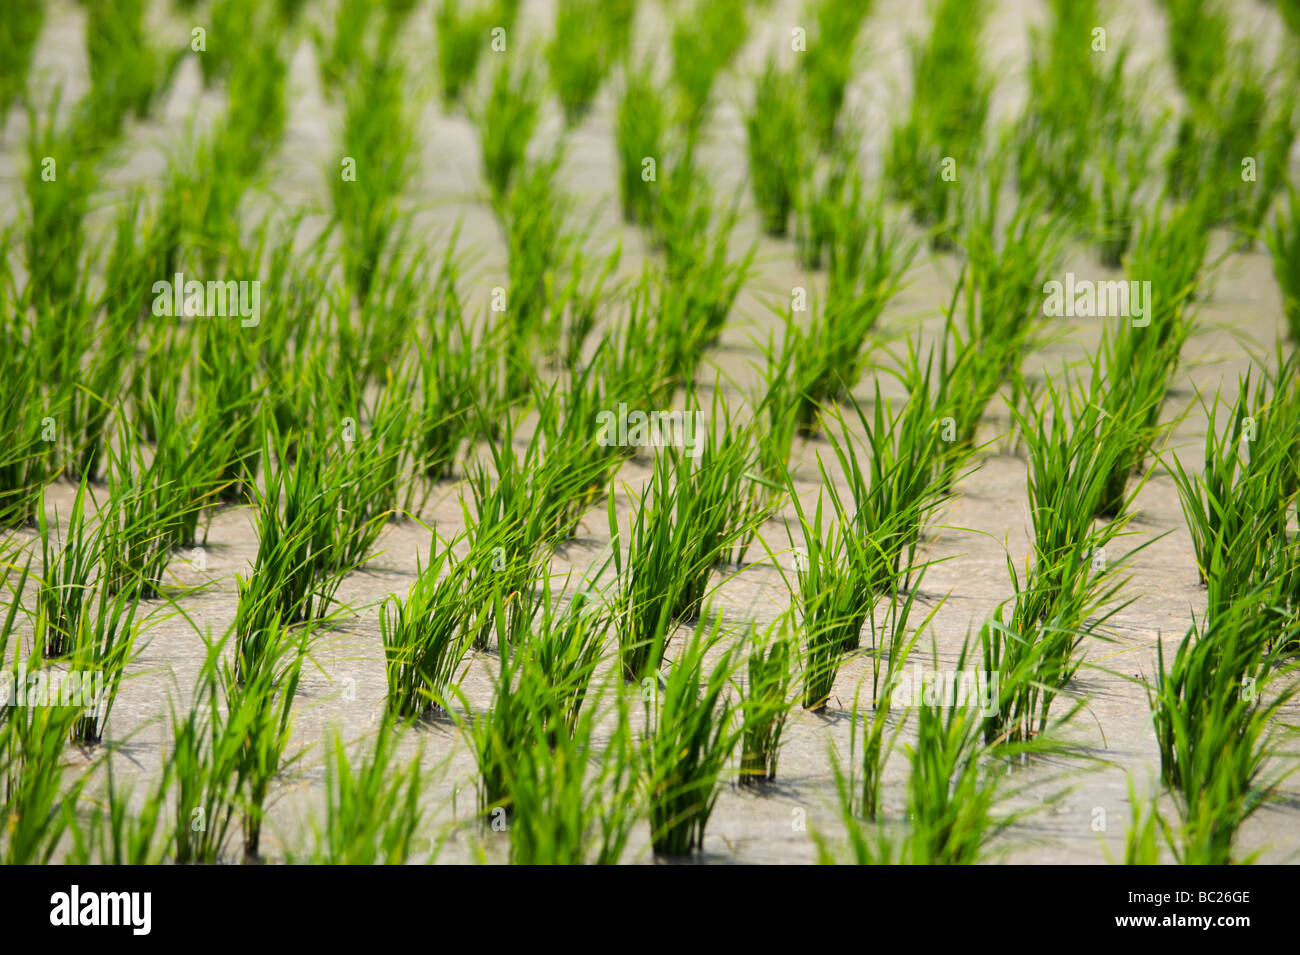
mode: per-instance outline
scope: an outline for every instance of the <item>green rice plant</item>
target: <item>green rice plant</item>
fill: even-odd
[[[736,55],[747,37],[749,22],[743,0],[695,0],[688,9],[677,14],[673,19],[670,43],[672,56],[672,75],[677,95],[677,114],[684,125],[691,130],[699,129],[707,115],[717,77]]]
[[[132,660],[140,627],[136,620],[139,601],[130,593],[111,595],[101,588],[98,592],[97,599],[78,620],[68,661],[71,674],[79,674],[83,689],[93,686],[95,693],[90,705],[84,708],[70,729],[72,741],[84,747],[101,743],[106,725],[117,697],[127,664]]]
[[[1292,341],[1300,341],[1300,197],[1294,187],[1288,186],[1285,207],[1279,205],[1273,225],[1264,231],[1263,238],[1271,257],[1274,275],[1281,293],[1284,316],[1288,333]]]
[[[65,749],[80,711],[75,706],[21,705],[4,708],[9,711],[0,725],[0,789],[4,798],[0,805],[6,823],[0,830],[0,863],[7,865],[43,865],[51,862],[73,818],[70,808],[75,805],[85,784],[85,775],[66,781]]]
[[[320,821],[313,823],[312,848],[306,857],[314,864],[370,865],[377,864],[403,864],[413,856],[418,836],[424,822],[424,813],[419,801],[424,780],[418,755],[405,766],[397,765],[398,724],[386,717],[378,728],[372,748],[355,764],[339,734],[334,735],[325,756],[325,807]]]
[[[313,37],[316,48],[318,67],[322,85],[327,92],[334,93],[355,79],[358,71],[363,70],[374,49],[372,28],[374,15],[379,6],[371,0],[342,0],[335,8],[328,32],[318,26]]]
[[[544,86],[539,82],[533,61],[502,56],[493,74],[490,88],[485,101],[470,114],[478,132],[484,175],[494,207],[500,208],[509,193],[516,175],[523,166],[529,145],[538,124]]]
[[[880,815],[885,765],[896,746],[907,717],[893,718],[894,694],[920,628],[909,638],[905,632],[917,592],[913,589],[903,600],[891,599],[886,623],[890,636],[888,650],[873,645],[872,659],[872,683],[869,706],[861,705],[864,678],[855,691],[849,745],[851,768],[847,780],[849,792],[848,801],[855,816],[875,820]],[[861,781],[857,784],[856,773],[860,767]],[[899,704],[906,706],[910,701],[900,698]],[[836,759],[835,773],[841,772]]]
[[[24,185],[29,217],[24,237],[24,250],[28,279],[25,296],[33,304],[58,308],[84,294],[84,280],[81,274],[86,241],[84,220],[99,177],[94,155],[88,152],[75,128],[59,128],[57,124],[60,96],[56,94],[43,116],[28,105],[29,133],[26,142],[28,162]],[[47,157],[55,161],[52,167],[47,161]]]
[[[506,236],[509,278],[508,299],[503,332],[507,346],[507,397],[517,397],[525,393],[534,349],[538,340],[547,337],[547,317],[556,298],[557,273],[572,253],[573,239],[569,233],[568,221],[573,203],[558,186],[557,180],[562,154],[558,149],[547,159],[524,166],[500,209]]]
[[[823,499],[819,496],[811,521],[797,497],[793,497],[803,543],[795,551],[795,573],[798,589],[797,603],[803,635],[802,705],[804,709],[819,711],[826,709],[846,649],[860,646],[861,631],[875,604],[868,577],[859,571],[864,548],[858,545],[843,505],[831,487],[831,512],[823,526]],[[795,547],[792,531],[790,544]]]
[[[765,231],[772,236],[784,236],[798,188],[798,181],[804,162],[801,158],[801,106],[791,72],[780,70],[774,57],[769,56],[763,72],[755,82],[753,105],[745,117],[751,185]]]
[[[645,62],[634,66],[628,63],[623,70],[616,111],[615,140],[619,173],[619,198],[624,221],[647,226],[654,216],[659,164],[664,160],[669,109],[660,84],[655,81],[652,63]]]
[[[143,119],[165,89],[185,52],[184,48],[167,51],[151,43],[145,20],[146,0],[87,0],[86,48],[91,84],[83,112],[83,122],[92,141],[113,139],[120,134],[122,125],[129,114]]]
[[[737,643],[719,649],[719,644],[728,637],[718,615],[698,626],[661,679],[661,685],[646,703],[646,733],[641,744],[642,779],[646,788],[653,850],[657,856],[680,857],[703,849],[706,827],[720,790],[720,779],[741,734],[735,719],[736,703],[727,696],[727,686],[737,665]],[[706,667],[706,655],[713,654],[713,665]]]
[[[691,382],[700,351],[717,342],[742,287],[749,277],[757,246],[753,244],[739,259],[730,257],[732,237],[738,220],[738,198],[727,208],[717,204],[705,177],[696,173],[689,159],[673,167],[661,188],[654,223],[654,234],[664,253],[662,278],[657,291],[659,346],[667,352],[669,374],[684,384]]]
[[[985,765],[989,758],[981,738],[982,719],[978,709],[966,706],[947,707],[925,703],[916,708],[916,742],[905,746],[911,767],[907,785],[907,813],[910,824],[903,855],[910,864],[970,865],[983,859],[992,840],[1016,821],[1017,814],[997,812],[1004,774],[988,771]],[[956,669],[962,671],[965,659],[964,651]]]
[[[41,542],[42,576],[36,599],[37,616],[44,622],[45,637],[41,655],[46,659],[56,659],[66,656],[72,649],[74,640],[81,630],[81,620],[93,598],[93,581],[99,558],[99,540],[86,527],[85,504],[87,485],[84,480],[79,486],[57,552],[54,546],[52,529],[46,513],[45,490],[41,490],[37,509],[38,527]]]
[[[427,564],[419,568],[405,599],[393,595],[386,599],[381,609],[380,624],[388,687],[387,708],[394,717],[405,719],[421,716],[431,708],[445,708],[455,685],[455,673],[468,649],[469,641],[461,622],[474,595],[469,588],[464,564],[454,562],[449,547],[438,549],[435,535]]]
[[[746,660],[747,680],[739,706],[742,719],[742,751],[739,782],[742,786],[755,786],[775,779],[782,737],[789,712],[795,701],[791,694],[797,648],[788,631],[789,623],[784,619],[777,624],[763,630],[751,626]]]
[[[156,456],[147,465],[142,441],[120,417],[116,441],[107,446],[107,465],[108,501],[99,515],[102,546],[101,585],[111,593],[130,592],[145,600],[162,593],[163,578],[175,547],[180,543],[180,530],[185,511],[194,496],[185,491],[186,474],[170,458]]]
[[[618,725],[596,760],[595,715],[591,710],[583,714],[569,734],[544,737],[534,729],[534,738],[524,743],[514,763],[506,767],[512,812],[509,822],[511,864],[613,864],[619,861],[643,812],[634,795],[638,767],[623,695],[614,693],[618,715]]]
[[[139,812],[132,811],[135,786],[117,784],[111,760],[105,760],[107,778],[104,795],[100,799],[83,792],[82,797],[93,803],[88,818],[71,828],[75,845],[64,858],[65,864],[84,865],[94,864],[117,865],[160,865],[168,858],[170,847],[164,822],[167,793],[171,784],[171,763],[165,760],[159,779],[147,787]]]
[[[917,222],[933,227],[932,240],[945,243],[958,211],[954,182],[960,182],[961,171],[977,168],[992,84],[984,69],[980,38],[987,16],[987,7],[954,0],[937,0],[931,5],[933,26],[926,42],[913,42],[910,48],[913,100],[905,119],[893,127],[885,158],[885,176],[897,198],[911,206]],[[944,175],[948,159],[955,163],[953,179]]]
[[[587,113],[614,60],[627,48],[636,0],[615,0],[608,2],[593,0],[559,0],[555,10],[555,31],[546,51],[550,77],[562,105],[567,125],[574,126]]]
[[[215,641],[204,634],[205,656],[196,681],[193,704],[180,710],[171,702],[170,728],[173,745],[167,763],[174,789],[170,803],[174,815],[170,839],[177,864],[214,864],[221,860],[241,802],[241,785],[246,768],[249,722],[254,706],[239,707],[237,699],[230,699],[234,675],[224,668],[222,654],[227,637]],[[261,669],[263,675],[275,672],[270,666]],[[251,703],[253,694],[243,698]]]
[[[1033,523],[1033,563],[1022,577],[1010,558],[1007,565],[1016,597],[1009,616],[1000,607],[979,633],[985,671],[1000,676],[1000,701],[994,715],[985,721],[985,738],[991,744],[1022,743],[1046,733],[1052,704],[1074,677],[1083,661],[1079,652],[1086,637],[1098,634],[1103,623],[1127,604],[1113,605],[1124,582],[1119,576],[1127,561],[1150,541],[1117,558],[1107,558],[1106,549],[1125,530],[1127,516],[1097,527],[1094,519],[1117,453],[1122,453],[1103,420],[1094,390],[1086,393],[1073,391],[1068,373],[1062,386],[1048,380],[1043,407],[1027,418],[1013,409],[1028,448],[1030,513]],[[1141,484],[1124,500],[1127,505]]]
[[[861,378],[870,344],[883,309],[901,288],[901,280],[915,253],[917,244],[906,239],[901,230],[885,225],[883,209],[875,205],[860,215],[856,240],[841,249],[832,249],[825,303],[813,302],[807,328],[799,328],[795,323],[795,300],[786,315],[786,348],[793,351],[792,375],[798,392],[796,420],[802,435],[816,434],[818,410],[848,397]]]
[[[329,167],[326,174],[335,216],[343,233],[345,276],[359,304],[367,300],[381,261],[393,252],[393,247],[400,234],[401,197],[414,175],[416,162],[413,117],[404,93],[404,70],[401,61],[383,58],[366,62],[356,83],[349,86],[346,96],[341,158]]]
[[[1266,401],[1262,381],[1253,384],[1249,373],[1239,381],[1238,398],[1229,406],[1217,392],[1211,404],[1200,400],[1207,419],[1203,472],[1189,472],[1176,455],[1170,467],[1188,526],[1202,582],[1208,586],[1207,618],[1212,621],[1240,595],[1262,587],[1279,568],[1270,558],[1286,541],[1287,515],[1296,498],[1297,486],[1294,462],[1300,437],[1295,434],[1295,385],[1288,383]],[[1282,363],[1283,374],[1295,375],[1295,359]],[[1230,413],[1226,425],[1221,427],[1218,418],[1221,405]]]
[[[1270,759],[1277,753],[1278,735],[1271,721],[1298,689],[1291,679],[1275,690],[1273,682],[1290,673],[1273,671],[1278,658],[1267,647],[1273,636],[1271,622],[1259,612],[1258,603],[1270,599],[1267,589],[1240,593],[1239,599],[1215,611],[1187,631],[1167,669],[1162,644],[1157,644],[1158,660],[1155,681],[1147,690],[1161,756],[1162,779],[1175,793],[1183,825],[1182,837],[1173,847],[1180,864],[1225,864],[1234,861],[1234,840],[1242,824],[1264,805],[1289,774],[1286,768],[1274,769]]]
[[[45,406],[42,395],[44,376],[39,350],[27,348],[28,337],[6,287],[0,286],[1,304],[6,318],[0,321],[0,381],[5,382],[0,397],[0,426],[7,437],[0,449],[0,526],[11,527],[28,523],[37,515],[41,488],[55,473],[54,444],[49,426],[56,425],[59,410]]]
[[[763,348],[764,362],[762,371],[763,389],[750,400],[754,413],[759,472],[767,483],[759,482],[769,495],[776,495],[784,489],[783,483],[797,428],[797,396],[792,371],[794,352],[789,348],[775,346],[774,333],[770,332],[767,345]]]
[[[491,30],[498,27],[508,30],[514,23],[518,2],[495,2],[476,6],[451,0],[440,0],[434,14],[441,95],[445,106],[450,107],[460,103],[465,87],[473,83],[482,53],[491,41]]]
[[[837,123],[842,109],[846,89],[855,69],[854,58],[856,41],[864,21],[870,14],[872,3],[846,0],[816,0],[809,6],[812,17],[812,32],[807,50],[799,59],[802,94],[817,141],[826,147],[835,141]]]
[[[752,443],[723,424],[724,432],[707,445],[694,466],[685,448],[666,448],[658,454],[648,490],[635,502],[626,562],[620,549],[623,536],[614,511],[614,497],[608,502],[611,547],[618,583],[616,627],[624,673],[631,681],[656,668],[673,625],[698,618],[715,566],[739,561],[770,507],[759,493],[750,471],[753,458]],[[695,441],[705,440],[697,432]]]
[[[44,23],[45,5],[39,0],[18,0],[9,10],[0,28],[0,113],[0,133],[5,129],[12,104],[27,97],[28,79],[36,43]]]
[[[222,675],[226,712],[222,735],[239,737],[235,783],[241,803],[244,860],[259,860],[261,836],[271,785],[286,766],[285,756],[292,730],[292,709],[310,633],[309,627],[292,633],[277,621],[272,626],[263,658],[255,668],[244,667],[238,674],[235,667],[225,663]]]

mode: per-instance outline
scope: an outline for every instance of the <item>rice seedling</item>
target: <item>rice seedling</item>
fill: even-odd
[[[99,560],[98,539],[87,530],[85,512],[86,483],[82,481],[78,488],[62,539],[55,551],[52,529],[46,513],[45,492],[42,488],[37,511],[42,559],[42,577],[36,600],[38,616],[44,621],[45,631],[42,654],[47,659],[57,659],[68,654],[78,633],[84,611],[93,598],[92,581]]]
[[[473,84],[482,53],[491,41],[490,31],[497,27],[508,30],[513,24],[518,4],[507,0],[478,5],[460,3],[455,0],[440,0],[434,14],[435,34],[441,93],[444,105],[449,107],[460,104],[465,87]]]
[[[728,636],[718,615],[695,630],[661,678],[662,684],[646,703],[647,730],[641,744],[643,782],[646,788],[653,851],[657,856],[684,856],[703,849],[705,830],[717,798],[721,776],[741,735],[735,724],[736,703],[727,696],[727,686],[737,665],[735,642],[717,652],[718,645]],[[711,666],[706,666],[706,654],[717,653]]]
[[[801,108],[791,73],[780,71],[774,57],[769,57],[763,72],[755,82],[753,105],[745,117],[752,191],[767,233],[774,236],[785,236],[798,185],[799,174],[804,164],[801,158]]]
[[[643,812],[633,796],[637,766],[623,695],[615,694],[619,720],[617,728],[595,760],[594,717],[584,714],[569,734],[539,738],[541,733],[523,744],[515,761],[507,767],[511,810],[509,825],[511,864],[613,864],[619,861]]]
[[[1285,206],[1279,205],[1272,226],[1264,231],[1263,238],[1272,259],[1273,272],[1282,296],[1284,316],[1289,336],[1294,341],[1300,341],[1300,197],[1294,187],[1287,187]]]
[[[349,86],[345,104],[342,143],[343,155],[325,171],[334,211],[343,234],[345,275],[358,303],[366,302],[382,260],[393,252],[393,246],[400,234],[400,200],[415,171],[415,145],[413,119],[403,91],[404,68],[399,60],[377,59],[366,64],[356,84]]]
[[[10,9],[0,28],[0,113],[0,134],[4,131],[12,105],[17,101],[25,99],[28,89],[28,79],[36,43],[44,23],[46,5],[38,0],[18,0]]]
[[[834,142],[847,86],[854,73],[854,59],[857,36],[872,7],[872,2],[849,2],[845,0],[817,0],[811,6],[813,30],[807,51],[799,59],[802,94],[813,130],[818,142],[825,146]]]
[[[550,79],[557,92],[568,126],[576,125],[587,113],[614,60],[626,50],[636,6],[635,0],[615,0],[608,2],[593,0],[560,0],[556,7],[554,34],[546,50]]]
[[[786,314],[786,348],[793,352],[792,376],[798,393],[796,418],[799,430],[804,435],[816,434],[818,410],[848,397],[861,378],[875,328],[886,305],[901,288],[901,280],[916,251],[916,244],[906,239],[901,230],[885,225],[883,209],[877,204],[857,219],[857,234],[851,245],[832,251],[826,302],[813,301],[806,329],[795,325],[796,303],[793,299]]]
[[[72,820],[71,806],[75,806],[85,782],[84,775],[65,780],[67,765],[65,754],[72,727],[79,716],[78,707],[54,705],[15,705],[4,707],[9,710],[0,726],[0,786],[3,790],[5,823],[0,833],[0,861],[7,865],[43,865],[51,862]]]
[[[225,690],[226,721],[223,730],[226,735],[237,735],[239,739],[235,784],[240,794],[244,860],[258,860],[267,801],[272,783],[286,766],[285,755],[290,742],[292,709],[310,632],[307,627],[294,634],[277,622],[266,639],[265,655],[255,668],[246,667],[237,675],[234,668],[226,664],[222,677]]]
[[[147,4],[142,0],[126,0],[122,1],[90,0],[86,5],[87,19],[86,42],[91,84],[84,116],[94,139],[110,139],[120,135],[122,124],[128,115],[144,118],[166,87],[185,52],[184,48],[166,51],[150,43],[144,17]]]
[[[832,488],[830,501],[832,505],[827,524],[823,525],[823,499],[819,496],[816,508],[810,520],[797,497],[793,498],[803,542],[796,550],[795,573],[798,589],[797,602],[803,634],[802,704],[805,709],[820,711],[827,707],[845,651],[860,645],[861,631],[875,604],[868,577],[859,572],[859,556],[863,549],[857,542],[842,504]]]
[[[739,705],[742,721],[742,750],[739,784],[754,786],[775,779],[782,736],[789,712],[794,703],[791,693],[797,648],[788,631],[788,621],[783,621],[762,631],[751,626],[746,661],[747,682]]]
[[[539,82],[533,61],[502,56],[493,74],[486,100],[472,112],[472,116],[478,132],[484,175],[494,207],[500,207],[509,193],[516,175],[524,165],[529,144],[537,127],[544,86]]]
[[[677,95],[676,113],[688,129],[698,130],[707,116],[717,76],[732,60],[745,41],[748,31],[748,20],[743,0],[696,0],[689,9],[678,14],[673,20],[670,42],[672,57],[672,73]]]
[[[167,860],[170,850],[165,824],[166,796],[171,784],[171,763],[164,761],[159,781],[147,788],[139,812],[132,812],[133,797],[136,787],[129,784],[124,787],[117,783],[113,767],[113,759],[105,760],[107,780],[102,798],[95,798],[83,792],[83,799],[91,799],[92,807],[85,822],[71,828],[75,846],[68,852],[67,863],[77,865],[161,865]]]
[[[418,753],[405,767],[397,764],[398,723],[386,718],[376,732],[373,746],[354,764],[341,737],[335,733],[325,755],[325,806],[321,820],[313,823],[312,849],[305,859],[314,864],[403,864],[411,858],[425,817],[419,799],[424,781]]]
[[[100,588],[97,601],[89,606],[78,620],[67,662],[70,669],[64,678],[79,678],[84,695],[92,696],[70,729],[72,741],[83,747],[101,743],[106,725],[119,692],[127,665],[132,659],[140,626],[136,621],[138,602],[132,594],[122,593],[112,596]]]
[[[615,140],[618,164],[620,204],[624,221],[647,226],[653,219],[658,176],[657,166],[665,159],[666,129],[669,121],[668,110],[660,84],[655,81],[651,63],[645,62],[634,66],[628,63],[623,71],[616,112]]]
[[[907,813],[910,825],[905,845],[905,859],[913,864],[970,865],[985,857],[990,843],[1016,820],[1016,813],[999,813],[997,807],[1002,788],[1003,773],[989,772],[985,764],[990,758],[981,739],[982,718],[974,707],[933,705],[926,703],[916,708],[916,743],[905,746],[911,767],[907,785]],[[962,670],[965,658],[964,652],[957,668]]]
[[[1244,591],[1236,601],[1212,613],[1187,631],[1166,671],[1163,645],[1158,643],[1157,673],[1148,694],[1161,755],[1162,779],[1176,794],[1184,831],[1172,847],[1181,864],[1226,864],[1234,860],[1234,840],[1242,824],[1267,802],[1289,771],[1270,768],[1270,758],[1277,748],[1277,736],[1268,719],[1297,692],[1292,680],[1275,689],[1273,683],[1288,671],[1274,672],[1275,655],[1266,648],[1273,635],[1266,617],[1258,612],[1258,601],[1268,601],[1268,591]]]
[[[1201,402],[1207,419],[1203,472],[1188,472],[1176,455],[1170,467],[1192,540],[1201,580],[1208,588],[1207,616],[1211,621],[1240,595],[1264,585],[1279,568],[1270,557],[1286,543],[1287,514],[1298,493],[1294,459],[1300,439],[1294,432],[1296,391],[1291,379],[1295,371],[1295,358],[1283,362],[1274,394],[1266,401],[1262,381],[1253,385],[1249,374],[1240,380],[1237,401],[1227,408],[1230,417],[1224,427],[1219,424],[1219,410],[1226,404],[1217,392],[1212,403]]]
[[[638,501],[632,518],[627,558],[622,554],[622,536],[611,495],[609,506],[611,549],[617,577],[616,628],[624,674],[631,681],[655,670],[674,624],[697,619],[708,591],[710,577],[717,564],[739,562],[768,508],[750,474],[753,447],[746,438],[733,435],[726,424],[724,434],[707,443],[697,464],[692,465],[685,448],[667,448],[657,455],[650,485]]]
[[[420,567],[405,599],[391,595],[381,608],[380,625],[388,687],[387,708],[396,718],[406,719],[421,716],[431,708],[445,708],[455,685],[455,673],[468,649],[467,635],[461,623],[473,594],[468,588],[463,564],[454,563],[449,547],[438,549],[435,535],[427,566]]]

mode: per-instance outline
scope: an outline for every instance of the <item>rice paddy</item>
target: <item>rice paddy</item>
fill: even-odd
[[[1300,593],[1300,16],[1295,3],[1209,0],[334,0],[320,5],[266,0],[13,0],[0,22],[0,855],[4,863],[590,864],[696,862],[871,864],[1297,862]]]

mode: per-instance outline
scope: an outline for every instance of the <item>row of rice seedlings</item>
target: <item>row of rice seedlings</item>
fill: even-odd
[[[349,85],[345,101],[341,157],[326,170],[334,214],[342,231],[344,275],[358,305],[367,302],[382,261],[393,254],[401,233],[400,199],[415,172],[415,143],[412,113],[404,92],[404,69],[401,61],[387,56],[365,62],[355,83]]]
[[[1212,621],[1240,595],[1258,588],[1284,574],[1286,566],[1288,512],[1295,501],[1300,482],[1295,465],[1300,446],[1295,424],[1300,417],[1300,390],[1296,386],[1297,359],[1293,356],[1281,361],[1268,399],[1262,379],[1253,383],[1249,374],[1240,380],[1237,400],[1229,405],[1218,392],[1209,404],[1202,398],[1207,427],[1203,472],[1189,472],[1176,455],[1170,467],[1192,540],[1201,580],[1208,588],[1207,619]],[[1220,426],[1219,409],[1228,411],[1227,424]]]
[[[519,0],[493,0],[485,3],[471,4],[453,0],[441,0],[433,13],[441,96],[445,106],[450,107],[460,103],[466,87],[473,83],[483,51],[492,42],[492,30],[499,28],[508,33],[517,14]]]
[[[558,95],[568,125],[573,126],[585,116],[612,65],[626,55],[637,4],[635,0],[560,0],[556,6],[554,34],[546,49],[550,80]]]
[[[913,41],[910,48],[913,100],[905,120],[893,128],[885,157],[885,179],[890,182],[897,198],[909,204],[918,223],[933,227],[934,241],[945,242],[958,212],[953,182],[960,179],[961,171],[978,167],[992,85],[984,69],[980,38],[989,8],[956,0],[939,0],[931,5],[934,25],[925,43]],[[946,178],[944,166],[950,161],[955,163],[956,179]]]
[[[1285,206],[1279,204],[1273,224],[1263,232],[1263,238],[1271,256],[1273,272],[1281,293],[1284,317],[1288,333],[1293,342],[1300,342],[1300,196],[1294,187],[1288,185]]]
[[[1240,861],[1233,846],[1241,826],[1264,805],[1294,768],[1279,767],[1272,761],[1279,751],[1280,735],[1273,720],[1298,690],[1291,667],[1279,667],[1279,649],[1295,632],[1293,627],[1281,639],[1266,609],[1272,601],[1271,587],[1239,591],[1235,600],[1212,610],[1183,637],[1166,671],[1163,643],[1157,643],[1158,661],[1154,685],[1147,689],[1160,753],[1162,779],[1175,795],[1183,827],[1173,845],[1180,864],[1224,864]]]

